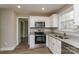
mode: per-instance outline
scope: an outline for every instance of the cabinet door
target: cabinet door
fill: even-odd
[[[53,16],[53,27],[58,27],[58,16],[59,15],[55,14]]]
[[[54,52],[53,53],[57,54],[61,54],[61,41],[60,41],[56,39],[54,39]]]
[[[50,36],[51,41],[49,42],[51,43],[50,46],[51,51],[53,54],[54,46],[54,40],[53,39],[55,38],[51,37]]]
[[[47,48],[49,43],[48,39],[49,39],[47,34],[46,36],[46,46]]]
[[[52,52],[52,41],[51,43],[52,39],[50,35],[49,39],[50,37],[50,41],[49,45],[51,45],[49,47]]]
[[[61,54],[61,41],[58,40],[50,36],[48,36],[48,47],[51,51],[52,53],[57,54]]]
[[[30,35],[29,39],[30,47],[30,48],[34,48],[35,44],[35,36],[34,35]]]
[[[49,48],[51,51],[51,37],[49,35]]]
[[[56,14],[54,14],[51,16],[50,17],[51,22],[49,23],[51,23],[51,27],[58,27],[58,15]]]
[[[57,47],[56,52],[57,54],[61,54],[61,41],[57,40],[55,41],[57,42],[56,47]]]
[[[53,45],[54,45],[53,41],[53,37],[49,36],[48,37],[48,47],[53,54],[53,48],[54,50]]]
[[[48,36],[48,49],[50,45],[50,36]]]
[[[51,51],[52,47],[51,48],[52,45],[52,41],[51,43],[52,39],[49,35],[48,40],[48,47]]]
[[[47,16],[45,19],[45,26],[47,27],[51,27],[50,22],[50,20]]]
[[[55,38],[53,38],[53,53],[55,54],[57,50],[55,49],[57,49],[56,44],[57,43]]]

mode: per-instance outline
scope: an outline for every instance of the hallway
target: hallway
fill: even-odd
[[[15,50],[18,51],[20,51],[25,50],[29,48],[27,40],[26,41],[27,38],[23,39],[21,39],[21,43],[17,46]]]
[[[45,48],[41,48],[29,49],[26,41],[24,40],[21,41],[21,42],[14,51],[0,51],[0,54],[51,54],[51,53],[48,48],[43,47]]]

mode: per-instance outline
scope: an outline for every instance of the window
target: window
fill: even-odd
[[[73,25],[74,23],[74,19],[73,14],[74,16],[73,11],[70,11],[60,16],[59,17],[59,28],[62,29],[73,29],[77,27]]]

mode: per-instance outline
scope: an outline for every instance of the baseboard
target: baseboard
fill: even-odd
[[[12,47],[8,47],[0,48],[0,51],[11,51],[16,50],[14,49],[18,46],[16,45]]]

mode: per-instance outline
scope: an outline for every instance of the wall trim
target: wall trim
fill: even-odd
[[[19,18],[28,18],[29,19],[28,15],[27,17],[17,17],[16,20],[16,34],[17,46],[20,42],[19,41],[18,31],[19,33],[18,29],[18,26]],[[28,23],[29,25],[29,21],[28,19]],[[28,25],[28,29],[29,31],[29,27]],[[28,30],[28,34],[29,36],[29,32]],[[29,42],[28,43],[29,45]]]

